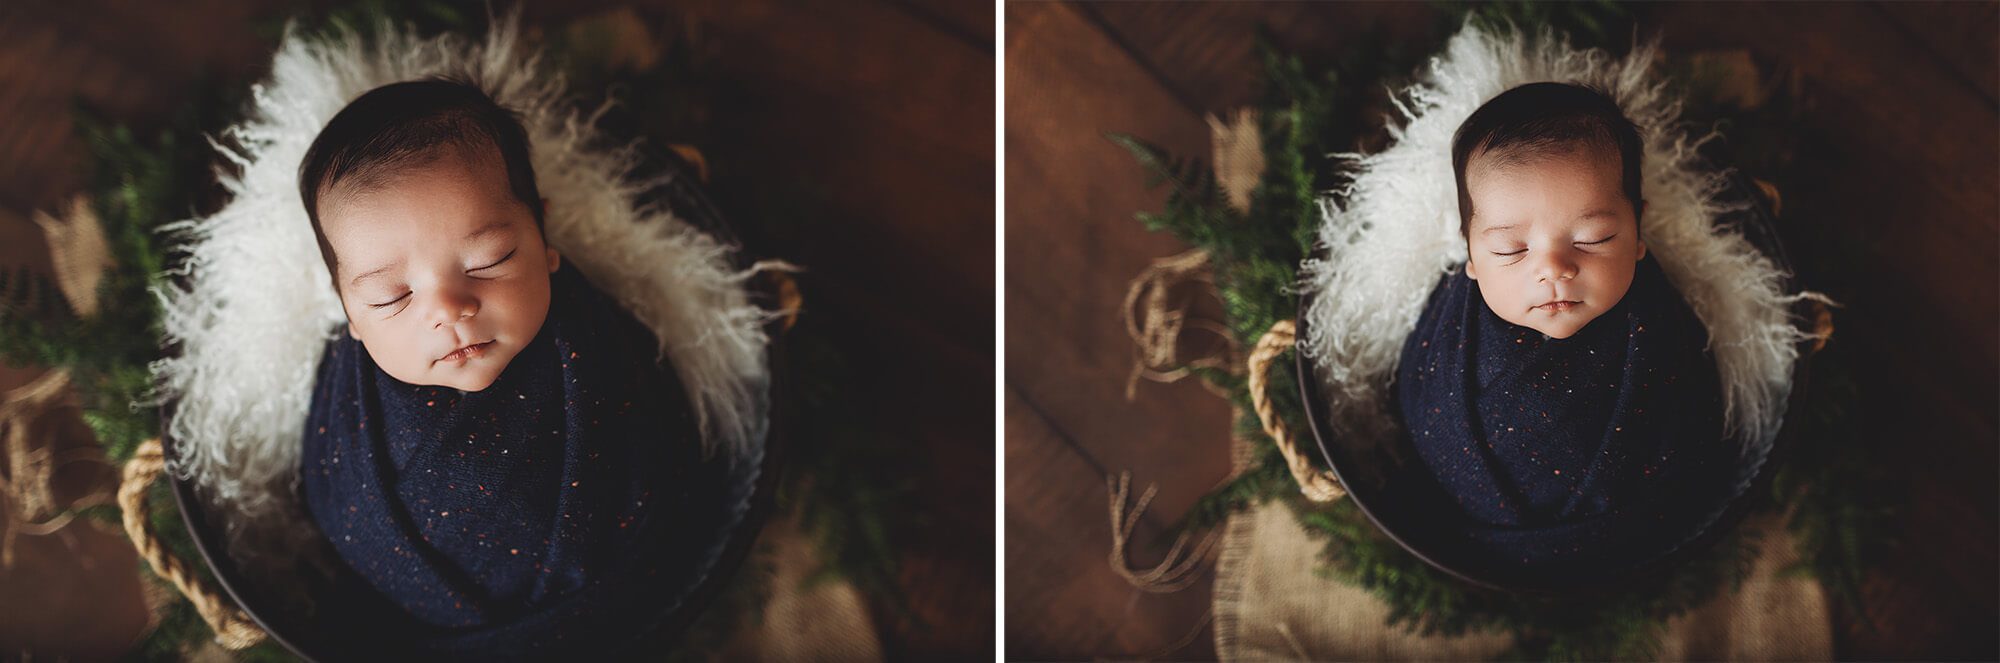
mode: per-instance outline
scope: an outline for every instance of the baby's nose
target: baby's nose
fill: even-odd
[[[472,317],[478,313],[480,305],[476,297],[456,293],[440,293],[432,313],[433,327],[439,327],[454,324],[461,320]]]
[[[1534,274],[1539,282],[1565,281],[1573,279],[1577,275],[1578,269],[1576,262],[1565,257],[1559,255],[1547,257],[1537,265]]]

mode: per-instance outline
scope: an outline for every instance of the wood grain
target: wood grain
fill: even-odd
[[[1150,542],[1227,472],[1228,411],[1226,405],[1194,384],[1141,384],[1136,401],[1123,396],[1133,357],[1118,310],[1127,282],[1153,260],[1185,249],[1169,236],[1146,232],[1131,216],[1137,210],[1160,208],[1163,193],[1145,190],[1143,174],[1128,154],[1102,137],[1108,130],[1143,136],[1181,154],[1205,152],[1206,126],[1074,7],[1063,4],[1012,4],[1007,7],[1006,187],[1009,215],[1006,231],[1006,413],[1008,658],[1131,657],[1156,651],[1181,638],[1205,613],[1206,585],[1175,595],[1140,594],[1113,574],[1106,561],[1110,543],[1104,477],[1128,469],[1136,486],[1157,482],[1161,492],[1137,541]]]
[[[1778,182],[1787,200],[1781,229],[1806,282],[1842,300],[1836,344],[1848,354],[1863,392],[1852,422],[1894,481],[1878,487],[1901,503],[1894,533],[1904,544],[1869,577],[1868,600],[1880,631],[1843,620],[1837,650],[1841,658],[1993,660],[1996,654],[2000,472],[1995,443],[2000,392],[2000,187],[2000,111],[1995,104],[2000,6],[1992,3],[1663,3],[1635,6],[1640,35],[1661,34],[1667,50],[1747,49],[1759,64],[1800,75],[1809,105],[1798,131],[1803,140],[1791,179]],[[1179,154],[1206,154],[1192,118],[1245,105],[1256,98],[1255,34],[1261,28],[1282,48],[1322,62],[1372,32],[1406,48],[1439,41],[1457,26],[1441,23],[1433,7],[1403,4],[1216,3],[1079,3],[1009,7],[1007,42],[1008,505],[1008,649],[1058,658],[1131,655],[1077,635],[1079,627],[1122,634],[1125,646],[1169,637],[1110,622],[1123,595],[1119,585],[1087,591],[1074,573],[1037,572],[1074,585],[1060,588],[1013,575],[1017,558],[1045,568],[1061,556],[1040,542],[1101,535],[1104,524],[1015,511],[1080,509],[1100,479],[1081,469],[1016,479],[1016,472],[1058,467],[1063,447],[1099,474],[1120,468],[1111,459],[1127,446],[1160,444],[1103,403],[1114,368],[1080,359],[1131,347],[1105,323],[1117,308],[1104,296],[1136,272],[1125,255],[1161,255],[1175,248],[1145,234],[1120,234],[1099,220],[1158,206],[1158,199],[1126,193],[1139,175],[1090,158],[1090,131],[1113,128],[1165,143]],[[1083,403],[1118,426],[1092,428],[1059,411],[1031,418],[1011,414],[1044,402]],[[1226,425],[1180,406],[1152,412],[1173,427],[1226,435]],[[1208,480],[1161,473],[1162,493],[1207,490]],[[1195,614],[1193,592],[1150,599],[1188,603],[1163,615]],[[1125,407],[1179,397],[1170,388]],[[1054,331],[1020,329],[1023,315]],[[1015,532],[1033,532],[1037,542],[1016,545]],[[1089,551],[1077,551],[1075,564],[1095,564]]]
[[[1881,629],[1845,623],[1838,653],[1844,658],[1993,659],[1997,649],[1991,630],[1997,614],[1996,537],[2000,537],[1996,468],[1996,329],[2000,329],[2000,264],[1995,261],[1995,238],[2000,226],[2000,163],[1995,162],[2000,125],[1991,93],[1995,4],[1903,4],[1820,6],[1751,3],[1723,13],[1690,9],[1658,12],[1668,48],[1740,47],[1798,70],[1814,103],[1799,130],[1811,140],[1802,148],[1796,180],[1778,183],[1788,193],[1783,232],[1803,264],[1820,264],[1804,276],[1848,305],[1837,316],[1864,400],[1853,421],[1896,483],[1887,487],[1899,505],[1895,536],[1903,543],[1870,580],[1865,600]],[[1952,28],[1988,25],[1982,38]],[[1972,55],[1984,50],[1985,67]]]
[[[884,650],[892,659],[951,660],[983,658],[995,647],[993,534],[994,340],[994,40],[992,5],[976,2],[652,2],[631,3],[648,17],[667,16],[712,47],[718,81],[711,133],[680,138],[704,151],[714,172],[712,192],[726,215],[790,229],[753,247],[761,256],[782,257],[810,269],[799,278],[808,298],[806,315],[843,322],[831,337],[857,378],[850,388],[869,404],[860,415],[868,429],[908,449],[912,466],[923,468],[910,482],[923,521],[908,523],[901,583],[921,624],[880,619]],[[18,214],[51,207],[80,187],[81,149],[71,137],[70,106],[79,99],[143,130],[160,127],[203,78],[248,81],[267,63],[272,45],[246,27],[290,2],[199,0],[186,3],[8,3],[0,12],[0,204]],[[525,2],[523,24],[532,31],[627,3]],[[61,654],[38,640],[33,653]]]
[[[922,625],[883,620],[885,652],[893,658],[919,660],[978,658],[995,648],[993,530],[994,209],[993,66],[990,31],[979,43],[976,2],[931,6],[928,14],[894,3],[662,2],[655,6],[694,25],[716,44],[716,74],[728,82],[716,105],[712,135],[693,137],[715,167],[714,191],[725,210],[762,211],[775,192],[810,201],[793,219],[763,219],[794,231],[769,243],[769,253],[806,266],[808,314],[844,322],[834,336],[858,382],[846,387],[868,395],[868,429],[907,448],[921,523],[909,523],[902,584]]]

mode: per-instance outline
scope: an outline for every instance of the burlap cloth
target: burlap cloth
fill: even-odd
[[[1489,660],[1513,646],[1511,635],[1479,634],[1457,637],[1427,637],[1384,624],[1390,608],[1366,590],[1317,575],[1323,544],[1300,527],[1289,506],[1274,501],[1234,516],[1227,522],[1216,572],[1213,605],[1217,652],[1221,660]],[[1777,572],[1797,560],[1794,543],[1778,515],[1762,514],[1746,519],[1741,526],[1764,532],[1753,571],[1737,592],[1721,594],[1703,606],[1670,621],[1659,652],[1660,660],[1725,660],[1736,661],[1831,660],[1833,656],[1830,614],[1822,589],[1811,577],[1777,577]]]
[[[759,547],[769,546],[775,573],[770,582],[772,593],[759,621],[742,625],[717,660],[734,661],[878,661],[883,658],[880,643],[863,595],[851,582],[836,578],[804,583],[821,563],[810,539],[799,531],[795,518],[774,518],[760,535]]]

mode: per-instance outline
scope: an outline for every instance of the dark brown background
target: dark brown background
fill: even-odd
[[[1437,44],[1446,36],[1431,6],[1415,4],[1168,4],[1013,3],[1006,7],[1005,471],[1006,655],[1011,659],[1118,657],[1213,658],[1208,582],[1176,594],[1142,594],[1109,569],[1105,476],[1130,469],[1136,486],[1157,481],[1161,495],[1137,533],[1142,543],[1173,521],[1227,473],[1228,409],[1194,383],[1142,384],[1134,401],[1122,395],[1134,358],[1118,310],[1126,283],[1151,261],[1186,249],[1169,236],[1146,233],[1131,213],[1161,208],[1164,193],[1145,190],[1143,174],[1123,150],[1100,138],[1105,130],[1135,134],[1183,155],[1207,155],[1210,137],[1202,116],[1251,104],[1259,71],[1251,41],[1258,25],[1269,27],[1280,47],[1309,57],[1335,55],[1347,42],[1373,33],[1391,43]],[[1805,277],[1848,304],[1835,319],[1864,390],[1859,425],[1880,462],[1904,481],[1884,487],[1903,503],[1896,526],[1903,544],[1866,583],[1865,599],[1880,631],[1839,623],[1835,650],[1843,659],[1996,659],[1996,538],[1996,424],[2000,198],[1998,3],[1843,3],[1793,4],[1650,5],[1636,9],[1642,34],[1661,33],[1668,50],[1745,49],[1763,66],[1797,69],[1815,103],[1799,131],[1820,141],[1801,146],[1796,176],[1779,183],[1785,193],[1784,231],[1802,265],[1825,258],[1834,236],[1857,240],[1860,254]]]
[[[762,251],[806,266],[807,309],[860,322],[835,334],[869,408],[860,413],[871,430],[901,446],[922,471],[911,482],[926,516],[907,545],[900,581],[926,627],[881,621],[884,648],[894,659],[983,659],[995,647],[993,530],[994,205],[994,12],[988,3],[714,1],[633,3],[648,17],[666,17],[707,43],[727,92],[717,97],[709,135],[678,137],[706,152],[723,212],[754,208],[774,193],[810,202],[792,233]],[[141,128],[162,126],[201,79],[244,80],[260,76],[274,45],[246,27],[297,2],[204,0],[176,3],[93,2],[7,3],[0,10],[0,266],[48,267],[45,244],[28,218],[32,210],[51,210],[82,186],[82,147],[71,134],[70,109],[79,101]],[[78,526],[69,527],[74,546],[55,537],[23,538],[23,562],[0,572],[0,659],[18,655],[104,657],[121,650],[145,620],[136,577],[119,573],[138,564],[121,535]],[[528,2],[523,10],[528,27],[557,25],[621,5],[609,2]],[[13,388],[39,370],[0,371],[0,388]]]

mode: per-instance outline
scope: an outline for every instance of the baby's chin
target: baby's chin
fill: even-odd
[[[433,371],[426,375],[412,379],[390,373],[391,376],[404,383],[415,386],[444,387],[466,392],[480,392],[491,386],[497,379],[497,374],[490,374],[485,371],[474,371],[458,369],[449,371]]]
[[[436,386],[450,387],[465,392],[480,392],[491,386],[497,379],[497,374],[486,374],[482,371],[475,374],[456,376],[440,381]]]
[[[416,386],[444,387],[466,392],[477,392],[485,390],[495,382],[506,362],[497,362],[494,367],[467,365],[434,365],[429,370],[413,375],[398,375],[398,371],[389,371],[385,366],[383,370],[401,382]]]
[[[1504,320],[1519,326],[1530,328],[1554,339],[1566,339],[1578,333],[1598,316],[1600,312],[1593,310],[1572,310],[1552,314],[1538,310],[1530,310],[1524,315],[1510,315],[1497,309],[1493,309],[1496,314]]]
[[[1528,312],[1504,312],[1500,306],[1492,306],[1492,302],[1486,302],[1486,308],[1507,322],[1559,339],[1571,337],[1591,324],[1603,312],[1592,306],[1577,306],[1565,312],[1544,312],[1544,310],[1528,310]]]

